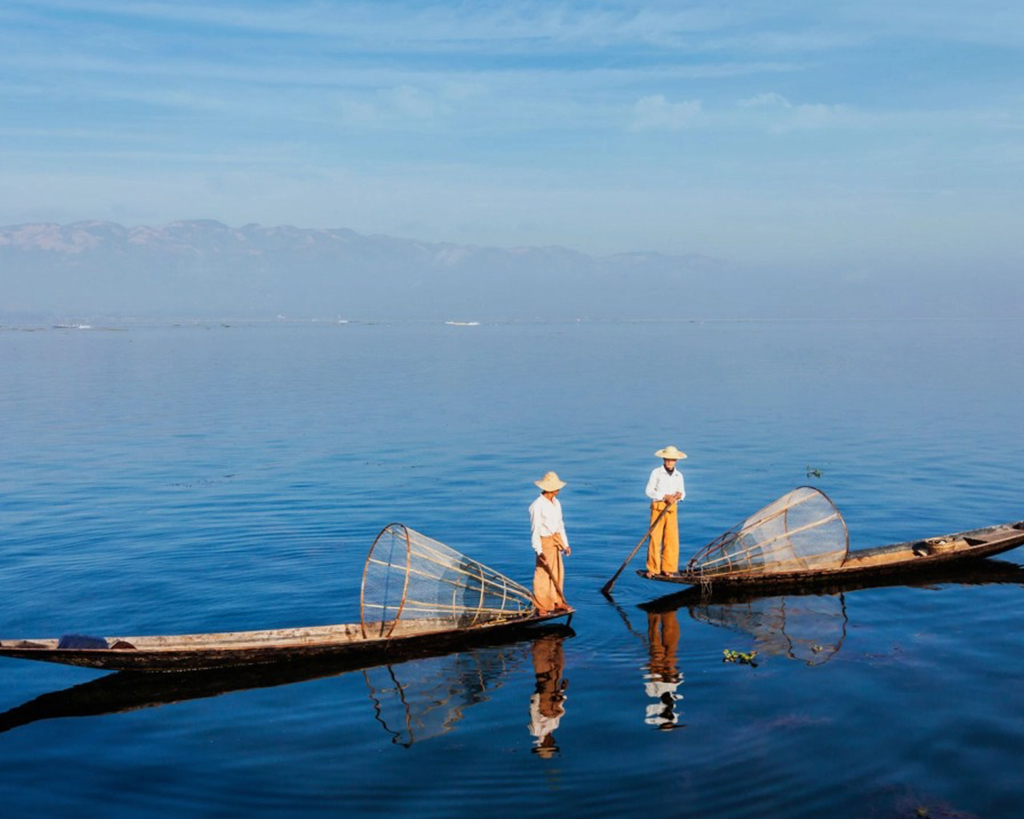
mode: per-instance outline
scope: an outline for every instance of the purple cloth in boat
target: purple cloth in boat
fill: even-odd
[[[77,634],[68,634],[60,637],[57,648],[62,649],[105,649],[109,648],[107,641],[103,638]]]

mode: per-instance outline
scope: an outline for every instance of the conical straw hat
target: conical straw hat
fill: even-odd
[[[677,460],[682,459],[686,459],[687,455],[683,452],[679,451],[674,445],[671,445],[655,452],[655,456],[660,458]]]
[[[546,473],[540,481],[535,481],[535,485],[539,487],[543,492],[559,490],[568,484],[558,477],[557,473],[551,471]]]

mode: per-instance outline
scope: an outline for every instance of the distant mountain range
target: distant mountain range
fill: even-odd
[[[599,257],[556,246],[504,248],[425,242],[379,235],[363,235],[347,229],[310,229],[248,225],[236,229],[216,221],[198,220],[135,228],[102,221],[0,227],[0,323],[39,318],[67,321],[118,317],[219,319],[223,318],[509,320],[724,318],[728,319],[945,317],[1019,318],[1024,296],[1024,281],[1016,265],[907,266],[892,258],[867,266],[839,258],[801,267],[743,267],[698,254],[624,253]]]
[[[711,309],[728,288],[729,265],[701,255],[670,256],[651,253],[629,253],[598,257],[555,246],[501,249],[359,234],[347,229],[309,229],[247,225],[235,229],[216,221],[198,220],[135,228],[102,221],[0,227],[0,315],[185,317],[406,318],[456,319],[651,318],[678,316],[681,309]]]

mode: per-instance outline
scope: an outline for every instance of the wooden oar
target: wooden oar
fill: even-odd
[[[666,504],[665,508],[659,513],[643,537],[626,559],[612,578],[602,587],[601,592],[606,596],[610,596],[611,589],[622,572],[654,530],[654,529],[672,505],[673,504]]]

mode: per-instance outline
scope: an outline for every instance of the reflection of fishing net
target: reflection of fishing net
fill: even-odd
[[[394,743],[405,746],[450,732],[463,717],[466,708],[488,700],[495,689],[500,688],[503,676],[526,664],[526,651],[520,643],[516,645],[479,649],[393,666],[384,666],[368,669],[364,673],[376,713],[376,718],[391,735]]]
[[[820,665],[832,658],[840,649],[845,638],[847,619],[844,597],[840,595],[790,597],[763,597],[743,603],[702,604],[690,608],[691,616],[697,620],[750,634],[755,638],[755,649],[768,655],[782,656],[802,661],[808,665]]]
[[[687,570],[710,576],[721,574],[754,574],[838,568],[845,560],[848,550],[848,535],[845,523],[839,511],[824,493],[811,487],[800,487],[776,500],[706,546],[689,561]]]
[[[361,624],[364,637],[390,637],[425,631],[445,630],[523,618],[534,611],[533,598],[527,589],[502,575],[444,545],[398,523],[387,526],[377,537],[366,560],[361,591]]]

